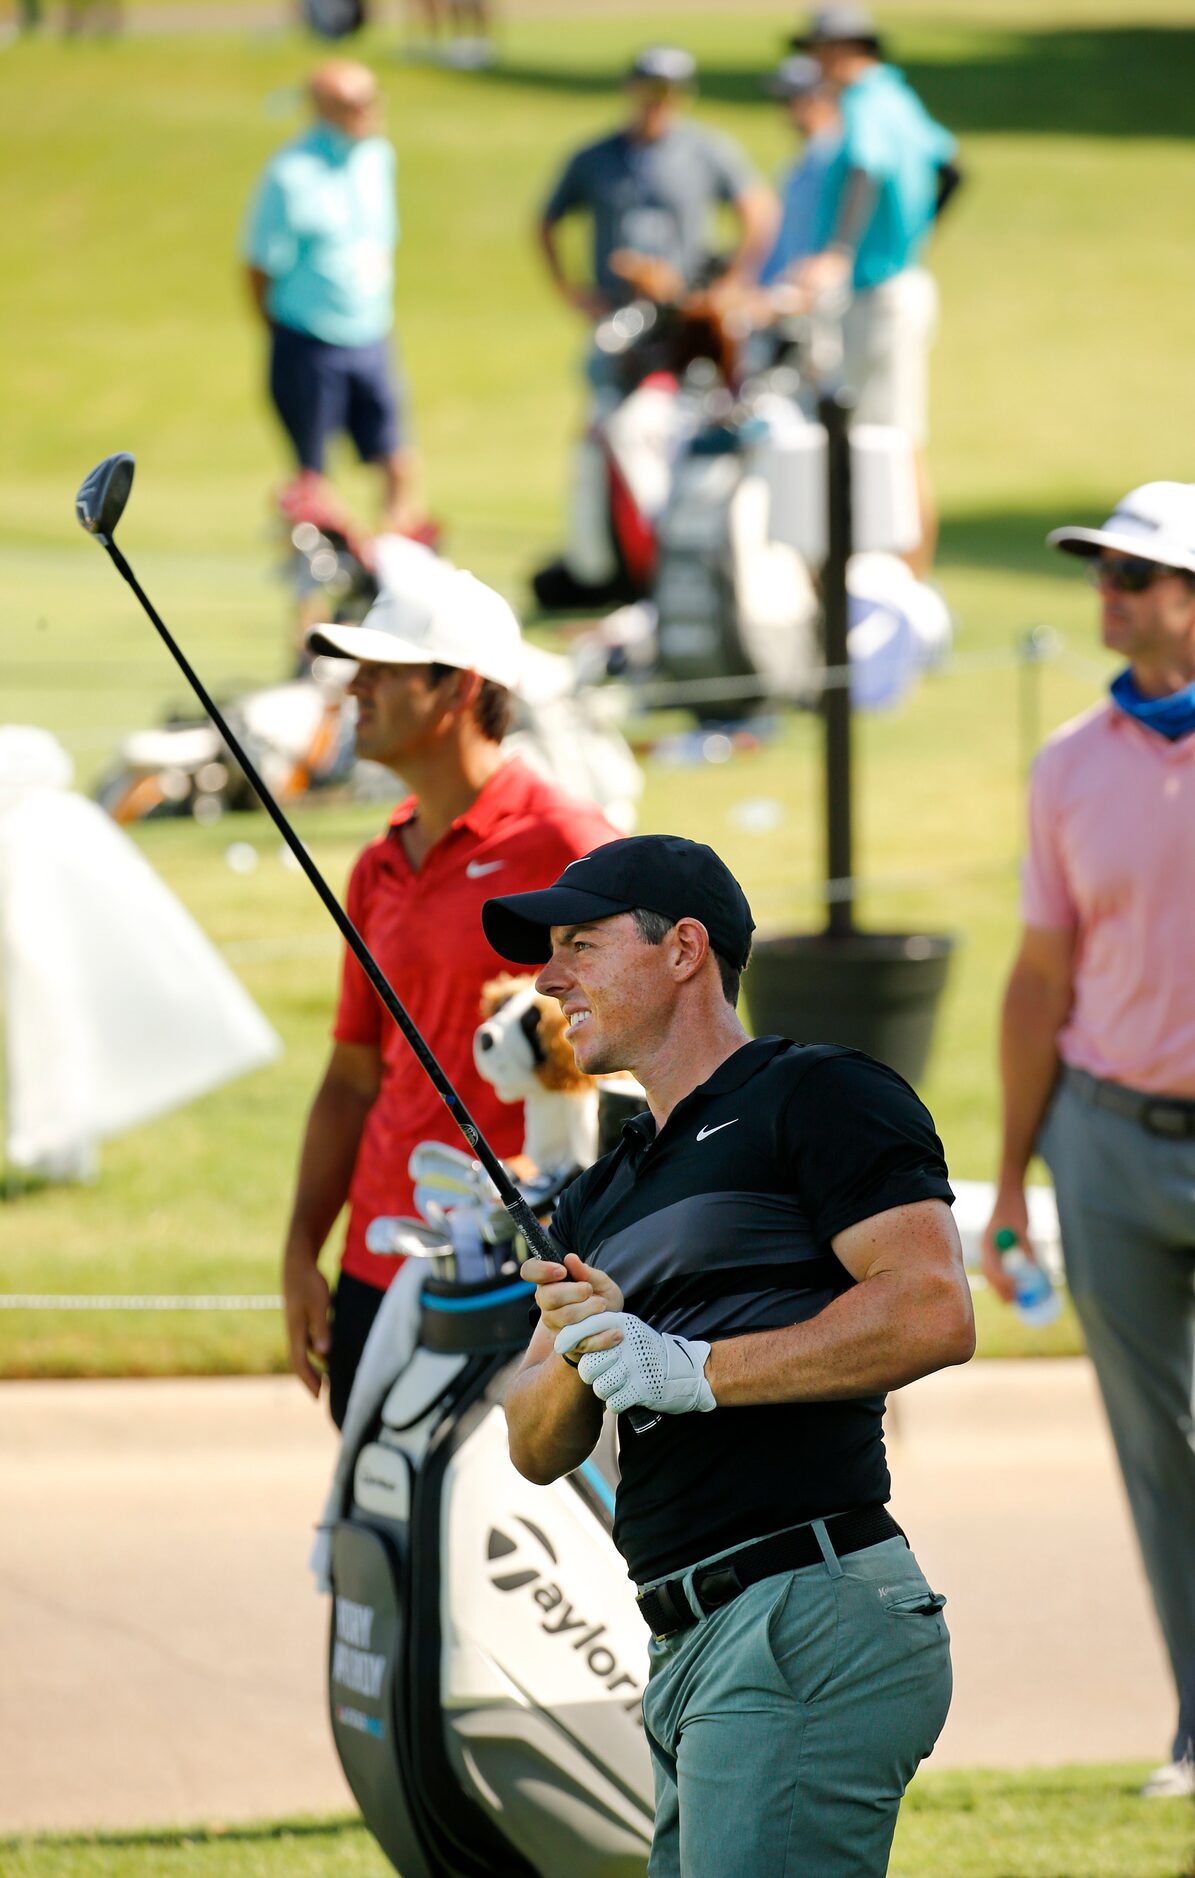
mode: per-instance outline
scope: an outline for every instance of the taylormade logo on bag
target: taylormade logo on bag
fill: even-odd
[[[594,1621],[574,1606],[541,1565],[516,1565],[492,1575],[491,1582],[501,1593],[527,1589],[543,1614],[539,1626],[546,1635],[559,1638],[581,1657],[589,1670],[611,1693],[629,1691],[619,1704],[641,1722],[641,1683],[621,1666],[613,1651],[601,1639],[607,1635],[607,1624]],[[520,1550],[520,1542],[494,1526],[488,1535],[487,1558],[492,1563],[514,1557]],[[559,1561],[547,1534],[536,1524],[517,1514],[514,1521],[529,1533],[554,1567]]]

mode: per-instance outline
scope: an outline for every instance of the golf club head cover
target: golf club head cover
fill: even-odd
[[[712,1346],[707,1342],[657,1332],[632,1313],[601,1312],[566,1327],[555,1337],[555,1351],[566,1359],[576,1344],[604,1331],[619,1330],[623,1340],[612,1348],[586,1353],[575,1366],[582,1381],[617,1415],[639,1405],[666,1414],[712,1411],[718,1405],[703,1371]]]

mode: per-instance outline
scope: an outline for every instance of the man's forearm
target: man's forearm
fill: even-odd
[[[591,1454],[601,1433],[603,1406],[572,1368],[552,1351],[541,1362],[529,1364],[517,1372],[508,1389],[505,1404],[511,1460],[518,1471],[536,1484],[545,1485],[577,1468]]]
[[[719,1408],[793,1402],[835,1401],[885,1393],[939,1369],[967,1361],[975,1348],[973,1318],[966,1278],[952,1273],[920,1274],[914,1282],[893,1270],[868,1277],[805,1323],[715,1342],[704,1370]]]
[[[1071,998],[1036,974],[1016,966],[1010,978],[1003,1005],[1000,1039],[1000,1062],[1003,1102],[1003,1124],[1000,1183],[1021,1183],[1033,1154],[1037,1134],[1057,1080],[1059,1065],[1057,1038],[1068,1013]]]

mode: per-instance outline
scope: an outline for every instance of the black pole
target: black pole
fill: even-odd
[[[825,799],[826,833],[825,870],[828,891],[827,932],[838,937],[854,930],[851,777],[851,699],[846,676],[848,665],[848,615],[847,570],[852,540],[851,468],[849,434],[850,396],[839,389],[820,398],[817,412],[827,435],[827,556],[822,575],[825,664],[834,675],[824,689],[822,708],[825,727]]]

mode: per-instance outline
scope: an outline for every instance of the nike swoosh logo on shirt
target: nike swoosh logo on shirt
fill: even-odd
[[[711,1127],[703,1127],[697,1132],[696,1141],[702,1141],[720,1130],[735,1124],[739,1118],[732,1118],[731,1120]]]
[[[503,867],[505,863],[502,859],[490,862],[472,861],[468,863],[465,870],[468,878],[473,879],[484,876]]]

